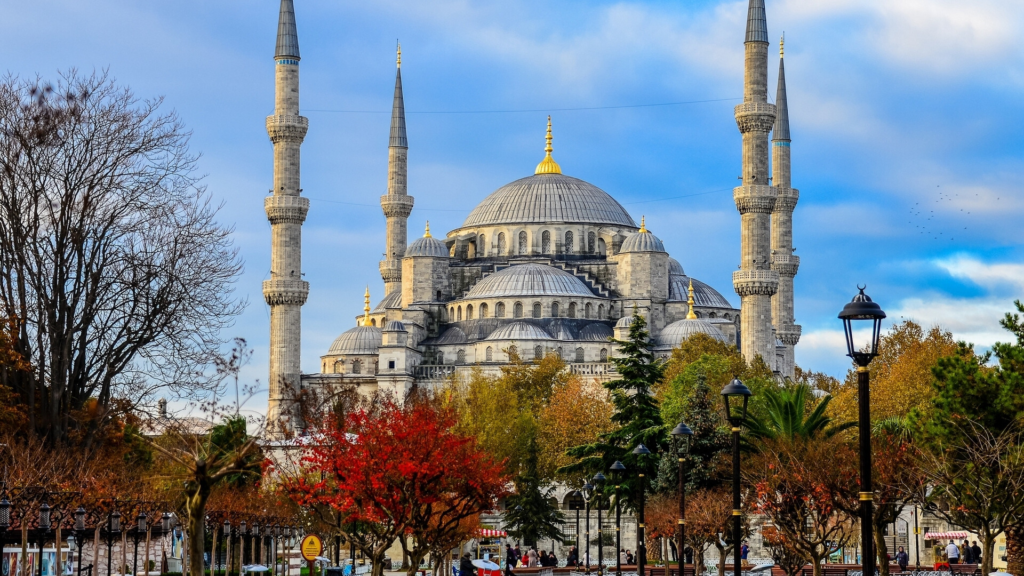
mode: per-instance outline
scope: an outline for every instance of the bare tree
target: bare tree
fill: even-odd
[[[230,239],[231,230],[216,221],[217,210],[196,172],[197,155],[188,150],[189,133],[175,114],[160,111],[162,99],[141,100],[128,89],[116,85],[105,73],[86,76],[73,71],[62,74],[54,85],[10,76],[0,80],[0,315],[20,321],[15,350],[32,365],[32,371],[0,373],[0,382],[16,391],[27,409],[32,429],[53,441],[66,441],[74,431],[89,446],[98,427],[110,419],[119,398],[132,407],[159,386],[169,386],[184,397],[194,397],[206,379],[201,372],[222,344],[220,333],[244,305],[231,292],[242,266]]]

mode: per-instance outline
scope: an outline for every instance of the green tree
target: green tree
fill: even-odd
[[[515,478],[515,493],[507,498],[504,519],[508,533],[513,537],[521,540],[528,546],[536,546],[539,540],[543,538],[558,540],[562,539],[561,526],[565,518],[557,506],[553,506],[550,501],[551,488],[546,488],[538,472],[538,447],[536,441],[532,441],[529,446],[523,472]]]
[[[685,457],[684,473],[687,492],[716,487],[722,483],[722,474],[720,468],[722,456],[730,448],[730,437],[722,419],[717,397],[712,397],[706,378],[700,375],[682,420],[693,432],[690,442],[690,447]],[[676,454],[666,453],[661,460],[657,484],[658,490],[675,491],[678,487],[678,463]],[[668,425],[674,425],[672,420],[668,420]]]
[[[827,413],[828,406],[833,397],[826,396],[816,401],[810,387],[803,383],[776,389],[767,389],[763,391],[764,403],[766,409],[763,415],[750,414],[745,423],[750,438],[760,439],[797,438],[811,438],[819,436],[830,437],[837,433],[855,426],[857,422],[836,423]]]

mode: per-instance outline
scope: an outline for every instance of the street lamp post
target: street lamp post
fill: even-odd
[[[51,524],[50,518],[51,514],[51,507],[45,502],[40,506],[39,515],[39,520],[38,525],[40,534],[39,549],[39,576],[43,576],[43,549],[45,544],[47,533],[49,532]],[[54,547],[59,549],[59,546]]]
[[[586,554],[584,555],[585,567],[585,573],[590,574],[590,557],[589,553],[590,549],[590,526],[589,522],[590,504],[594,491],[594,487],[590,482],[586,482],[582,489],[585,497],[586,522],[584,542],[586,546]]]
[[[82,570],[82,556],[85,542],[84,539],[86,527],[85,523],[86,511],[81,505],[76,510],[74,514],[75,518],[74,530],[78,547],[78,552],[77,575],[81,576]]]
[[[108,550],[107,559],[107,576],[110,576],[112,572],[112,549],[115,536],[120,534],[121,530],[121,515],[119,511],[115,510],[108,516],[107,539],[107,546]]]
[[[637,457],[637,461],[639,492],[638,502],[637,545],[637,556],[638,576],[646,576],[645,572],[646,556],[645,531],[645,500],[646,480],[643,465],[643,458],[651,455],[651,451],[641,443],[631,453]]]
[[[685,485],[684,462],[685,456],[688,452],[693,434],[692,430],[684,423],[680,422],[670,433],[676,441],[678,457],[678,479],[679,501],[679,511],[677,545],[677,552],[679,571],[679,576],[683,575],[686,561],[685,556]]]
[[[733,450],[733,530],[734,576],[741,576],[741,525],[740,470],[740,436],[741,426],[746,417],[748,401],[752,393],[738,378],[734,378],[721,392],[724,400],[726,417],[731,425]]]
[[[570,497],[570,505],[575,511],[575,537],[576,559],[577,565],[578,567],[581,552],[579,535],[580,533],[580,515],[579,513],[581,509],[580,500],[582,499],[580,491],[573,491]]]
[[[225,551],[224,570],[225,576],[227,576],[230,572],[230,562],[231,540],[231,526],[230,519],[225,519],[222,528],[222,534],[224,542]]]
[[[1,551],[5,543],[6,533],[9,529],[11,524],[11,504],[5,495],[0,502],[0,549]]]
[[[618,492],[623,473],[626,469],[624,465],[619,461],[615,461],[610,468],[615,485],[614,491],[616,511],[616,545],[614,550],[616,561],[616,576],[622,576],[621,563],[621,509]]]
[[[247,524],[245,520],[241,520],[238,532],[239,546],[239,558],[240,568],[246,564],[245,557],[245,536],[248,534],[247,529]]]
[[[839,317],[843,322],[849,356],[857,366],[859,415],[858,422],[861,485],[860,498],[862,554],[863,575],[873,576],[876,568],[876,559],[873,546],[873,491],[871,474],[870,399],[868,366],[873,358],[877,356],[882,320],[887,317],[879,305],[871,300],[862,287],[858,286],[859,292],[842,310]],[[871,333],[870,341],[864,346],[858,347],[854,341],[854,322],[863,322],[870,323]]]
[[[134,546],[133,553],[133,576],[137,576],[137,566],[138,546],[141,535],[145,533],[147,529],[147,523],[148,517],[144,512],[140,512],[137,518],[137,523],[133,531],[133,542]]]
[[[599,472],[595,474],[592,480],[596,488],[595,493],[597,504],[597,529],[598,569],[599,576],[603,576],[604,572],[603,567],[603,547],[602,512],[601,508],[602,502],[602,495],[603,487],[606,482],[606,478],[603,473]]]

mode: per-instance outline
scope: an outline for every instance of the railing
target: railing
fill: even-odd
[[[432,380],[437,379],[443,379],[455,374],[456,370],[456,365],[420,365],[415,367],[415,377],[418,379]]]
[[[568,364],[569,371],[573,374],[584,376],[601,376],[616,373],[615,365],[612,363],[572,363]]]

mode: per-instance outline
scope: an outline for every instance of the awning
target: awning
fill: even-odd
[[[970,537],[972,535],[965,531],[951,531],[949,532],[929,532],[924,535],[924,539],[941,539],[945,540],[952,539],[962,539]]]
[[[507,535],[506,531],[501,530],[489,529],[479,529],[477,532],[478,535],[482,537],[506,537]]]

